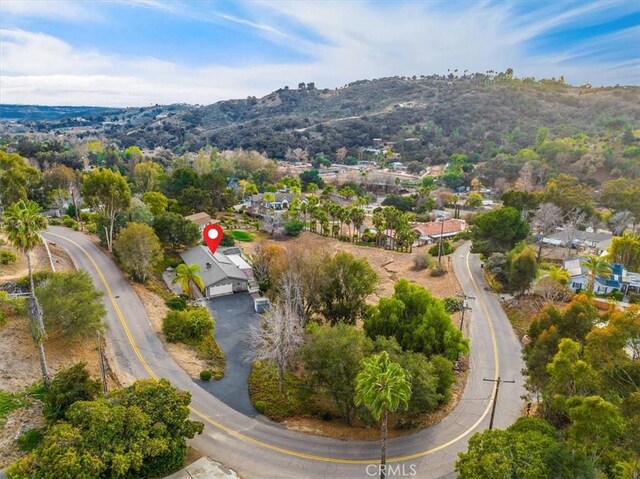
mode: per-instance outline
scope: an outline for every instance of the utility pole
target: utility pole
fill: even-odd
[[[475,297],[468,295],[464,293],[458,293],[456,296],[463,298],[462,309],[461,321],[460,325],[459,330],[462,331],[464,322],[465,310],[470,310],[471,312],[471,308],[467,306],[467,300],[471,299],[475,299]]]
[[[98,331],[96,331],[97,335],[98,350],[100,362],[101,373],[103,386],[103,391],[105,395],[107,392],[107,385],[106,370],[103,353],[102,352],[102,346],[101,333]]]
[[[490,422],[489,429],[492,429],[493,427],[495,412],[497,401],[500,384],[503,382],[506,383],[515,383],[515,380],[503,380],[499,377],[496,379],[491,379],[483,378],[483,381],[492,382],[498,383],[497,384],[494,395],[491,414],[490,418]]]

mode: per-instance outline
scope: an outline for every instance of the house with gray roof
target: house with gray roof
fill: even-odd
[[[307,202],[306,198],[302,195],[288,192],[282,192],[281,191],[273,193],[274,201],[269,202],[264,200],[265,193],[258,194],[250,196],[250,202],[251,206],[258,207],[262,206],[266,208],[278,210],[288,209],[295,198],[299,198],[300,202]]]
[[[253,278],[251,265],[246,261],[238,248],[227,248],[212,254],[207,246],[199,245],[180,254],[183,261],[187,264],[198,264],[200,268],[200,274],[205,287],[203,294],[207,298],[247,291],[251,289],[249,285]]]
[[[590,227],[585,231],[576,230],[576,231],[563,230],[542,239],[542,243],[557,246],[567,247],[571,243],[572,248],[587,248],[596,250],[599,255],[605,252],[611,243],[613,236],[610,232],[594,232]]]

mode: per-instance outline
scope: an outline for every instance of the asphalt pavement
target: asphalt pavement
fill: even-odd
[[[205,304],[212,314],[216,322],[215,331],[216,341],[225,354],[226,364],[224,377],[220,380],[205,381],[197,380],[199,385],[220,400],[237,411],[251,417],[257,416],[257,412],[251,404],[247,383],[251,370],[251,365],[245,358],[247,350],[246,334],[251,324],[257,324],[258,316],[253,307],[253,298],[247,293],[237,293],[232,295],[222,296],[207,300]]]
[[[112,360],[132,378],[161,377],[169,379],[173,385],[192,394],[192,417],[205,423],[204,433],[189,442],[200,451],[234,469],[244,478],[371,478],[379,457],[379,441],[344,441],[293,432],[277,425],[244,415],[213,396],[190,378],[168,355],[153,330],[141,302],[123,275],[107,254],[81,233],[62,227],[52,227],[43,235],[67,250],[77,267],[86,269],[99,289],[105,291],[108,329],[106,336]],[[462,397],[453,411],[438,424],[418,432],[388,441],[388,461],[398,468],[386,477],[455,478],[454,466],[458,452],[466,450],[467,441],[473,433],[487,428],[495,385],[482,379],[514,379],[516,384],[506,384],[501,387],[496,409],[495,427],[507,427],[519,416],[522,406],[522,365],[520,345],[495,295],[486,290],[477,255],[469,255],[467,244],[454,252],[453,263],[456,274],[465,292],[476,297],[471,303],[472,310],[465,318],[471,338],[470,368],[468,381]]]

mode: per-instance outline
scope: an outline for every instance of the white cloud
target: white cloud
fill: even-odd
[[[359,2],[266,2],[246,4],[245,18],[220,13],[208,7],[180,8],[182,4],[164,3],[153,0],[138,0],[136,5],[214,22],[225,21],[261,34],[269,41],[284,43],[306,53],[313,59],[299,63],[265,63],[233,68],[221,65],[189,67],[157,58],[107,54],[94,50],[78,49],[52,36],[20,30],[1,30],[0,101],[5,103],[84,104],[128,106],[180,102],[207,104],[219,100],[265,94],[286,84],[296,86],[299,81],[315,81],[318,87],[335,87],[358,79],[397,75],[446,73],[448,68],[472,72],[513,68],[519,76],[547,77],[564,75],[568,82],[579,84],[589,81],[593,84],[637,84],[640,77],[638,61],[588,63],[576,59],[597,50],[599,40],[593,40],[559,54],[528,57],[524,54],[524,42],[530,37],[567,22],[576,22],[580,15],[610,14],[611,2],[604,2],[560,13],[557,8],[538,12],[540,20],[523,25],[515,20],[509,4],[498,5],[481,3],[449,11],[438,10],[430,3],[386,4],[367,4]],[[601,43],[609,48],[634,39],[634,31],[607,36]],[[300,36],[303,28],[322,40],[314,42]]]
[[[96,14],[85,8],[86,3],[75,1],[35,0],[2,0],[1,7],[3,15],[13,15],[25,17],[34,17],[55,19],[72,21],[94,19]]]

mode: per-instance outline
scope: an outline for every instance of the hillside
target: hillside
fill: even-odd
[[[27,121],[52,120],[61,120],[73,118],[87,118],[106,113],[112,113],[118,109],[104,107],[76,106],[51,106],[29,105],[22,105],[0,104],[0,120],[23,120]]]
[[[500,74],[492,77],[478,74],[462,77],[387,78],[359,81],[335,90],[319,90],[312,84],[278,90],[262,98],[223,101],[207,106],[177,105],[81,112],[72,109],[68,116],[41,121],[42,116],[53,117],[44,107],[35,107],[33,116],[23,109],[24,118],[3,132],[55,132],[79,137],[98,136],[117,142],[122,148],[136,144],[142,148],[164,147],[178,154],[211,145],[221,149],[254,149],[276,158],[283,158],[288,150],[298,148],[306,150],[310,159],[320,152],[332,160],[337,149],[345,146],[354,157],[359,148],[373,147],[373,138],[396,142],[393,150],[400,153],[403,161],[430,164],[445,163],[453,153],[465,153],[478,162],[495,157],[497,153],[512,154],[535,143],[538,128],[549,128],[549,138],[586,135],[592,139],[577,146],[591,151],[600,140],[618,141],[624,128],[632,131],[640,126],[640,87],[613,87],[609,88],[571,87],[553,80],[518,80]],[[594,173],[606,159],[603,152],[603,159],[585,169],[584,174]],[[625,145],[613,145],[614,155],[620,156]],[[12,107],[5,105],[2,111],[6,117]],[[635,163],[623,167],[634,169]]]

